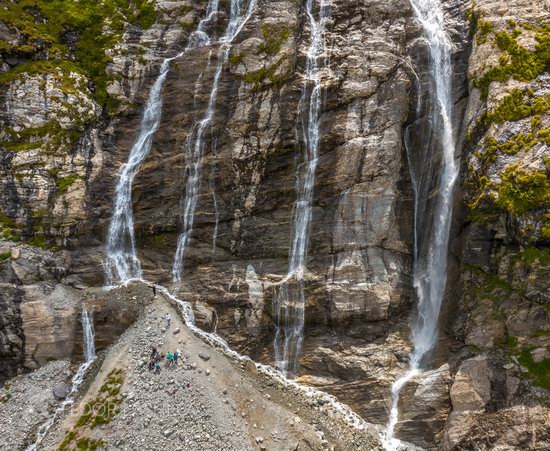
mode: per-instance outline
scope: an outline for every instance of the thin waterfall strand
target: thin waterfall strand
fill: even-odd
[[[82,322],[84,341],[84,356],[85,362],[91,362],[96,358],[95,349],[95,334],[93,322],[93,311],[88,311],[83,308],[82,313]]]
[[[130,152],[128,160],[121,168],[119,180],[116,186],[112,217],[108,232],[106,253],[105,272],[106,284],[111,285],[116,282],[142,277],[142,271],[136,250],[132,201],[132,191],[133,181],[142,163],[150,152],[154,134],[159,128],[162,112],[162,90],[169,71],[171,61],[182,56],[189,50],[209,44],[210,40],[208,34],[204,31],[206,26],[217,13],[219,0],[210,0],[207,10],[206,17],[202,19],[194,32],[190,36],[188,45],[185,50],[174,57],[165,59],[161,66],[159,75],[151,88],[140,125],[138,137]]]
[[[93,315],[91,311],[89,312],[83,307],[81,317],[83,332],[84,361],[79,367],[71,382],[71,388],[69,393],[65,399],[56,409],[50,418],[38,430],[35,442],[27,447],[25,451],[35,451],[42,442],[51,428],[60,416],[65,412],[67,408],[73,405],[79,389],[89,368],[95,360],[95,336],[93,326]]]
[[[229,21],[225,33],[220,40],[221,48],[206,111],[202,119],[192,129],[185,147],[185,174],[186,178],[185,187],[185,195],[181,204],[181,219],[182,229],[178,237],[177,246],[174,258],[172,273],[173,289],[178,288],[181,284],[185,260],[185,253],[188,246],[193,228],[196,207],[201,185],[201,175],[202,159],[205,143],[205,132],[210,126],[214,116],[218,90],[224,64],[228,61],[229,55],[233,41],[253,14],[257,0],[250,0],[247,9],[242,13],[242,0],[231,0]]]
[[[115,197],[113,209],[113,214],[109,228],[107,242],[107,257],[105,267],[107,284],[111,286],[114,281],[122,281],[133,278],[138,278],[142,276],[141,266],[136,253],[132,201],[132,187],[135,176],[143,161],[150,151],[153,137],[159,126],[162,108],[162,100],[161,93],[169,68],[169,60],[165,60],[162,64],[159,76],[152,87],[144,112],[138,137],[130,152],[128,162],[122,166],[119,180],[115,190]]]
[[[294,206],[293,217],[293,228],[288,271],[273,299],[273,306],[276,329],[274,340],[274,347],[276,364],[286,375],[296,375],[299,370],[299,359],[303,343],[303,335],[305,316],[304,275],[306,268],[307,252],[312,212],[312,204],[316,170],[318,162],[320,135],[320,119],[322,102],[321,93],[321,74],[326,52],[324,37],[325,23],[329,12],[324,0],[319,0],[319,19],[314,18],[314,0],[307,0],[306,11],[311,33],[311,40],[306,59],[305,79],[299,106],[302,133],[301,140],[304,148],[303,163],[298,166],[296,181],[297,199]]]
[[[428,44],[431,60],[431,72],[435,89],[434,95],[435,115],[433,122],[434,132],[440,134],[442,158],[442,170],[439,183],[439,191],[435,202],[432,225],[426,255],[421,255],[417,250],[419,245],[418,226],[421,218],[415,217],[415,247],[413,267],[413,284],[418,302],[418,316],[412,330],[412,342],[414,349],[409,361],[409,370],[399,379],[395,381],[392,387],[392,407],[386,433],[386,448],[395,450],[400,442],[393,437],[398,418],[398,405],[400,392],[405,385],[420,372],[420,365],[424,357],[433,349],[437,340],[439,315],[447,279],[447,264],[450,228],[452,216],[452,198],[453,190],[458,174],[458,164],[455,158],[455,145],[452,126],[453,101],[452,94],[452,69],[451,58],[452,44],[445,30],[443,12],[439,0],[410,0],[416,16],[423,28]],[[413,179],[415,198],[415,212],[418,212],[418,181]],[[415,178],[414,170],[410,177]]]

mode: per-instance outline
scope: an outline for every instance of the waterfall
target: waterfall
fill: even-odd
[[[307,53],[303,87],[298,111],[301,124],[301,133],[300,140],[303,144],[303,162],[298,165],[296,177],[296,192],[297,196],[293,212],[293,227],[288,270],[273,301],[273,309],[276,328],[274,340],[275,359],[278,367],[287,375],[297,375],[299,368],[299,358],[303,342],[304,317],[305,309],[304,281],[312,211],[312,206],[315,177],[318,160],[320,136],[321,92],[321,70],[323,66],[326,50],[323,34],[329,9],[325,4],[325,0],[318,0],[319,18],[315,18],[313,0],[307,0],[306,12],[311,34],[311,42]]]
[[[73,405],[79,389],[89,368],[96,358],[95,351],[95,337],[93,325],[93,315],[92,311],[88,311],[83,307],[81,315],[81,320],[83,331],[84,362],[79,367],[76,373],[71,380],[71,388],[69,393],[65,399],[56,409],[50,418],[43,424],[39,427],[35,442],[27,447],[25,451],[35,451],[44,439],[51,428],[60,416],[65,412],[67,408]]]
[[[447,264],[450,228],[452,216],[452,202],[453,188],[458,175],[459,165],[455,158],[455,145],[452,124],[453,103],[452,90],[452,65],[451,60],[452,44],[445,30],[444,17],[440,0],[410,0],[416,17],[422,26],[428,45],[431,66],[432,88],[431,95],[433,105],[431,131],[435,138],[431,143],[441,155],[441,168],[431,168],[430,152],[424,150],[420,152],[425,161],[417,161],[418,169],[423,168],[423,172],[438,171],[439,182],[433,201],[428,200],[430,193],[429,184],[430,176],[421,175],[422,170],[414,170],[413,159],[408,155],[415,201],[413,275],[413,284],[417,300],[417,318],[412,330],[412,342],[414,349],[410,359],[408,371],[392,385],[392,406],[386,433],[386,448],[395,450],[400,442],[394,438],[394,432],[398,419],[398,405],[400,392],[405,385],[421,371],[420,366],[424,358],[435,346],[438,334],[438,321],[447,279]],[[432,201],[433,215],[429,216],[427,206]],[[412,150],[407,148],[408,154]]]
[[[116,187],[112,219],[109,227],[107,240],[106,277],[107,285],[111,285],[116,281],[122,281],[134,278],[141,278],[142,274],[140,263],[136,253],[132,204],[132,186],[134,178],[143,161],[150,152],[153,136],[159,127],[162,109],[162,90],[169,68],[169,59],[165,59],[161,66],[160,74],[152,87],[142,118],[138,137],[130,152],[128,162],[122,166],[118,183]]]
[[[154,134],[159,128],[162,112],[162,91],[170,66],[171,61],[182,56],[189,50],[206,45],[211,41],[204,29],[217,13],[219,0],[210,0],[205,18],[200,21],[195,31],[190,35],[188,44],[184,51],[173,57],[165,59],[161,66],[159,75],[151,88],[141,121],[138,136],[129,154],[128,162],[122,166],[115,192],[112,219],[108,230],[105,269],[106,285],[112,285],[116,282],[143,277],[141,267],[136,251],[132,203],[132,187],[135,176],[150,151]]]
[[[88,311],[83,308],[82,313],[82,321],[84,341],[84,354],[85,362],[90,362],[94,360],[96,356],[95,351],[95,336],[93,324],[93,311]]]
[[[255,8],[257,0],[250,0],[247,9],[243,11],[242,0],[231,0],[229,21],[224,34],[220,41],[221,46],[214,77],[212,83],[210,94],[206,111],[201,120],[194,125],[188,137],[185,147],[185,196],[181,203],[181,220],[182,228],[178,237],[177,246],[174,258],[172,273],[173,289],[178,288],[181,284],[182,273],[184,269],[185,255],[192,233],[195,213],[200,188],[202,159],[205,143],[205,132],[210,126],[214,116],[218,90],[224,64],[227,63],[233,41],[250,18]]]

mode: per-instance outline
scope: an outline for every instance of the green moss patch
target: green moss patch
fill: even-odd
[[[501,123],[509,121],[517,121],[529,117],[546,113],[550,108],[550,93],[543,96],[536,97],[533,92],[529,90],[523,91],[516,88],[499,103],[492,111],[488,112],[483,121],[484,125],[488,126],[492,123]]]
[[[69,187],[73,185],[76,181],[80,179],[80,177],[76,175],[70,175],[70,176],[59,178],[56,180],[56,184],[57,188],[59,194],[64,194],[68,191]]]
[[[522,366],[528,369],[528,377],[532,380],[533,384],[550,391],[550,359],[545,359],[542,361],[537,363],[533,361],[531,354],[531,349],[523,349],[520,354],[518,360]]]
[[[12,395],[9,390],[10,388],[8,384],[4,384],[1,392],[0,393],[0,404],[8,402],[11,398],[12,400]]]
[[[0,18],[10,29],[15,30],[23,37],[23,42],[15,46],[4,45],[0,50],[4,53],[31,53],[35,61],[28,62],[24,67],[18,66],[2,76],[1,82],[6,83],[22,73],[36,73],[47,69],[48,64],[59,66],[73,64],[78,71],[86,75],[94,83],[96,100],[103,105],[108,105],[107,85],[110,78],[106,69],[111,60],[106,51],[114,47],[121,39],[125,23],[132,23],[144,28],[150,27],[156,20],[154,1],[142,0],[18,0],[4,3],[0,10]],[[73,36],[70,43],[66,36]]]
[[[528,246],[513,258],[513,263],[519,262],[523,262],[528,264],[532,266],[535,264],[550,265],[550,249],[546,248],[538,248],[534,246]]]
[[[488,299],[494,301],[498,301],[499,297],[498,294],[504,292],[512,293],[517,291],[510,283],[494,274],[487,273],[475,266],[463,263],[463,267],[468,270],[477,275],[480,282],[473,292],[476,298]]]
[[[533,51],[519,45],[517,41],[518,36],[523,32],[514,21],[507,23],[511,30],[495,31],[493,25],[481,19],[477,19],[477,38],[478,44],[485,42],[490,34],[494,37],[495,46],[502,52],[498,65],[488,70],[480,77],[473,80],[473,86],[480,90],[482,99],[487,99],[490,82],[504,82],[510,78],[526,82],[532,80],[542,73],[550,60],[550,25],[546,24],[538,26],[526,24],[520,27],[532,32],[537,43]]]
[[[514,215],[521,215],[537,208],[542,208],[550,206],[550,184],[546,173],[538,172],[530,172],[518,168],[516,164],[507,168],[502,175],[501,183],[496,187],[498,194],[495,204],[502,209]]]
[[[71,449],[72,442],[76,443],[76,449],[94,450],[104,446],[103,440],[91,439],[85,435],[86,430],[92,430],[99,425],[108,424],[120,411],[119,405],[123,402],[120,391],[124,382],[124,372],[120,369],[113,369],[108,375],[96,398],[84,405],[84,411],[75,424],[75,425],[65,436],[59,447],[61,451]]]
[[[275,86],[279,86],[289,78],[288,74],[282,74],[276,75],[277,70],[286,58],[283,58],[276,63],[268,67],[264,67],[255,71],[249,72],[242,76],[243,81],[249,84],[254,85],[254,90],[260,90],[263,81],[268,80],[271,84]]]
[[[10,257],[11,259],[11,252],[4,252],[0,253],[0,261],[4,261],[9,259]]]
[[[262,24],[261,26],[261,30],[264,41],[258,48],[258,53],[264,53],[268,55],[273,55],[277,54],[280,50],[284,42],[289,38],[291,34],[289,28],[285,26],[278,25]]]
[[[21,234],[19,229],[16,225],[15,221],[4,213],[0,211],[0,234],[4,240],[13,241],[19,241],[21,238]]]
[[[78,127],[78,121],[74,125],[78,128],[68,129],[63,128],[57,120],[51,120],[40,126],[36,127],[28,127],[18,132],[8,129],[4,130],[8,138],[0,143],[7,151],[14,152],[28,151],[34,149],[41,148],[46,155],[56,155],[63,154],[77,143],[81,136],[83,128]]]

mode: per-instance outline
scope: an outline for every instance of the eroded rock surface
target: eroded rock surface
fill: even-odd
[[[440,343],[425,373],[404,391],[397,435],[421,446],[465,449],[478,439],[495,446],[544,447],[542,424],[548,378],[540,373],[550,359],[548,181],[548,74],[544,4],[523,0],[493,0],[472,6],[461,0],[444,1],[446,26],[455,46],[453,54],[457,138],[464,168],[456,200],[448,295],[443,306]],[[82,305],[96,306],[98,349],[106,348],[132,323],[152,295],[145,290],[112,297],[86,288],[103,286],[104,241],[110,218],[118,172],[136,137],[143,106],[163,58],[177,55],[205,11],[206,2],[154,1],[154,20],[125,9],[97,35],[117,37],[104,45],[106,80],[71,65],[33,66],[30,61],[49,61],[50,44],[32,41],[6,18],[0,21],[0,38],[8,44],[0,49],[1,120],[0,124],[0,379],[40,366],[51,358],[79,358],[81,350],[80,313]],[[405,130],[429,130],[429,52],[408,0],[331,0],[325,37],[329,51],[322,74],[323,101],[320,154],[316,177],[306,281],[306,321],[300,380],[333,393],[370,421],[384,425],[389,414],[391,383],[407,370],[410,323],[415,314],[411,274],[414,204],[404,143]],[[274,330],[271,303],[287,270],[297,169],[301,163],[299,107],[310,32],[301,2],[259,0],[254,14],[236,38],[220,80],[214,116],[206,137],[199,196],[180,297],[193,301],[198,324],[223,336],[233,347],[265,362],[273,362],[272,345]],[[208,29],[215,44],[193,50],[173,61],[163,92],[163,116],[150,153],[134,180],[133,199],[138,252],[147,279],[169,286],[185,184],[185,150],[193,125],[203,118],[221,48],[216,43],[227,23],[229,2],[223,2]],[[489,432],[500,420],[499,431],[524,407],[534,421],[536,434],[528,440],[520,434],[529,422],[523,420],[506,434]],[[77,49],[84,30],[70,30],[59,38],[67,60],[80,65]],[[517,69],[516,43],[532,71]],[[500,79],[494,67],[514,66]],[[469,427],[477,433],[465,437]]]

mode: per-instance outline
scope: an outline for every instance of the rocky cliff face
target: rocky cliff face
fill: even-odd
[[[548,215],[550,204],[548,176],[550,107],[548,92],[549,31],[544,7],[516,0],[512,3],[490,2],[472,6],[468,14],[474,28],[473,47],[468,69],[471,89],[465,119],[463,194],[465,217],[455,241],[462,291],[452,307],[456,316],[449,323],[448,333],[459,340],[461,357],[471,357],[460,364],[450,391],[453,409],[446,426],[445,443],[448,448],[468,449],[475,441],[488,440],[496,447],[504,443],[521,448],[535,447],[529,440],[549,446],[544,417],[548,411],[540,408],[539,403],[547,405],[547,393],[539,388],[549,388],[549,284]],[[510,420],[522,408],[519,424]],[[524,433],[526,422],[532,423],[530,433]],[[536,388],[528,387],[527,378]]]
[[[113,2],[101,7],[91,2],[61,18],[49,7],[14,1],[0,11],[1,62],[0,257],[0,375],[5,377],[48,360],[78,354],[78,312],[84,297],[81,288],[103,286],[104,245],[118,172],[135,140],[144,103],[163,58],[177,55],[206,9],[206,2],[183,0],[168,2]],[[464,432],[473,429],[489,443],[521,447],[530,440],[515,435],[488,435],[487,425],[509,422],[519,406],[528,406],[538,429],[546,412],[535,399],[546,395],[535,386],[548,388],[549,274],[548,113],[548,33],[544,8],[522,0],[474,5],[455,0],[443,2],[449,35],[453,40],[455,127],[463,164],[461,186],[457,192],[449,285],[441,325],[441,339],[428,371],[403,392],[398,436],[425,447],[470,448]],[[329,52],[322,74],[323,100],[319,165],[317,169],[306,279],[306,319],[301,380],[332,392],[372,423],[387,422],[391,384],[407,367],[410,321],[415,315],[411,274],[414,208],[405,141],[407,130],[413,149],[429,126],[429,53],[408,0],[332,0],[325,38]],[[234,43],[220,80],[214,118],[208,131],[193,233],[187,254],[180,296],[193,302],[200,327],[218,332],[236,348],[258,360],[273,362],[272,301],[287,270],[297,169],[301,161],[298,114],[309,34],[303,1],[261,1]],[[184,193],[186,139],[205,112],[221,47],[215,44],[190,51],[174,60],[163,91],[163,116],[150,153],[133,183],[133,200],[138,251],[146,279],[168,285],[180,226],[180,203]],[[209,31],[218,39],[227,22],[228,2],[222,2]],[[89,49],[89,24],[98,22],[103,38],[98,48]]]

